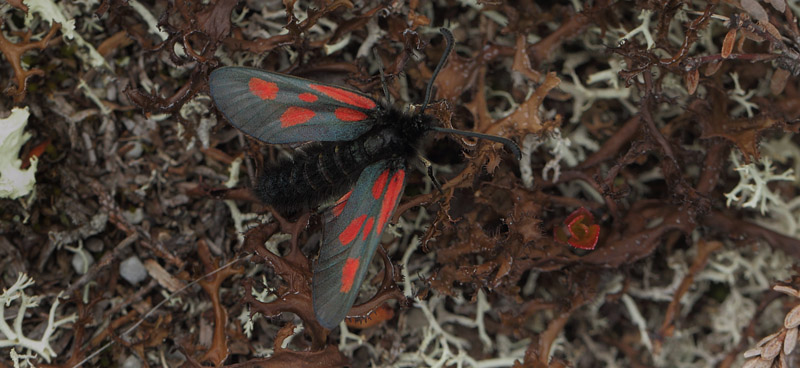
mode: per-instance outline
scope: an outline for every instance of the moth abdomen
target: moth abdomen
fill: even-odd
[[[385,132],[375,132],[371,134],[366,134],[353,141],[333,142],[324,142],[307,147],[291,161],[287,160],[265,169],[258,182],[256,193],[264,203],[271,205],[285,214],[289,215],[314,208],[327,201],[344,194],[355,182],[365,167],[377,161],[395,155],[392,145],[388,143]]]

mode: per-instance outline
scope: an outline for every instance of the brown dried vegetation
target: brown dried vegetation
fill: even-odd
[[[729,250],[745,252],[759,242],[799,259],[800,240],[750,219],[755,213],[726,205],[726,196],[738,179],[727,162],[734,151],[748,163],[760,161],[764,141],[797,132],[800,107],[800,34],[794,12],[781,1],[728,3],[679,1],[593,2],[578,10],[562,5],[483,3],[481,11],[455,2],[247,1],[228,0],[140,2],[158,21],[158,29],[147,27],[142,11],[120,0],[104,0],[94,16],[76,19],[114,70],[94,70],[75,57],[68,41],[53,42],[61,26],[16,32],[28,8],[15,1],[5,25],[0,24],[0,49],[5,57],[4,84],[15,99],[3,102],[4,111],[18,104],[32,107],[31,141],[21,154],[48,138],[55,149],[44,153],[38,168],[36,195],[29,201],[0,200],[0,249],[3,287],[9,287],[20,271],[34,276],[41,294],[66,293],[65,309],[79,318],[54,341],[54,367],[97,366],[101,360],[119,362],[133,356],[148,366],[168,361],[171,366],[259,367],[429,364],[445,354],[423,343],[427,332],[476,361],[509,354],[508,340],[524,343],[515,366],[597,366],[606,358],[632,366],[664,365],[662,353],[678,333],[721,306],[718,294],[700,293],[692,310],[683,310],[682,299],[694,290],[716,255]],[[458,47],[435,81],[437,102],[429,110],[447,126],[508,137],[520,143],[526,153],[521,165],[498,144],[441,136],[427,143],[425,153],[436,163],[444,191],[427,190],[425,175],[410,175],[405,195],[393,219],[400,237],[384,237],[378,270],[364,282],[364,296],[351,312],[348,322],[390,318],[360,332],[366,348],[358,348],[316,322],[311,305],[311,274],[321,232],[320,216],[309,213],[291,222],[259,204],[246,189],[227,189],[228,169],[243,162],[250,184],[266,160],[276,160],[286,150],[250,142],[225,123],[207,96],[208,74],[220,65],[245,64],[379,93],[381,86],[374,58],[380,57],[391,97],[406,103],[419,102],[443,48],[435,31],[445,20],[454,26]],[[552,239],[553,229],[579,206],[592,211],[601,229],[597,249],[580,252]],[[764,331],[754,328],[778,293],[766,290],[750,297],[761,301],[734,343],[702,346],[719,366],[731,366]],[[794,323],[757,345],[747,356],[787,360],[793,347],[776,350],[798,333]],[[665,300],[639,300],[650,324],[639,326],[630,303],[641,284],[660,279],[659,289],[676,279]],[[81,243],[98,261],[79,274],[72,269],[65,246]],[[120,263],[135,255],[150,277],[136,287],[121,279]],[[571,136],[575,163],[538,143],[558,141]],[[785,199],[798,196],[796,182],[768,186]],[[612,70],[608,89],[589,86],[588,77]],[[666,262],[686,254],[685,270],[679,275]],[[462,344],[457,338],[476,334],[472,328],[481,328],[492,344],[476,337]],[[25,320],[33,328],[47,323],[44,313]],[[418,239],[422,247],[403,260],[407,245]],[[647,35],[622,37],[645,22]],[[23,68],[24,57],[35,52],[35,63]],[[387,317],[375,317],[388,305],[396,310]],[[592,149],[575,148],[589,140],[598,144]],[[413,298],[404,295],[404,282],[412,286]],[[438,319],[449,327],[436,333]],[[787,303],[782,312],[799,310]]]

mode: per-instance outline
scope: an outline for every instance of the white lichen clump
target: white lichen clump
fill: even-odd
[[[21,146],[32,136],[28,133],[23,132],[30,114],[27,107],[21,109],[16,107],[12,110],[11,115],[4,119],[0,119],[0,198],[6,198],[15,199],[26,195],[32,191],[35,183],[35,174],[38,161],[34,156],[31,159],[30,165],[27,170],[20,169],[22,162],[18,157]]]
[[[39,296],[25,294],[24,290],[34,284],[34,280],[25,274],[19,274],[18,278],[14,284],[0,295],[0,332],[0,348],[9,347],[18,347],[30,350],[48,362],[57,355],[50,345],[50,340],[58,327],[68,323],[74,322],[77,318],[75,314],[56,320],[56,312],[59,305],[60,295],[55,298],[50,309],[46,326],[44,331],[39,339],[35,339],[25,336],[23,329],[23,321],[27,313],[27,309],[37,307],[40,300]],[[9,325],[6,320],[5,309],[15,302],[19,304],[13,321],[13,326]]]
[[[732,162],[740,176],[740,180],[737,186],[731,192],[724,194],[727,199],[726,206],[730,206],[733,202],[744,208],[758,208],[763,216],[773,206],[779,206],[786,203],[780,196],[769,189],[768,183],[775,181],[786,181],[791,182],[795,181],[793,169],[788,169],[781,174],[775,174],[772,164],[772,160],[768,157],[763,157],[760,162],[764,169],[761,169],[754,163],[742,165],[739,160],[737,154],[732,153],[731,158]]]

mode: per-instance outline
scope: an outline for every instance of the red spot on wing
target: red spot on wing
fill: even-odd
[[[342,244],[346,245],[353,241],[357,236],[363,224],[366,219],[366,215],[361,215],[351,221],[349,225],[339,234],[339,239]]]
[[[352,194],[352,190],[351,190],[340,198],[333,207],[332,211],[335,217],[338,217],[343,211],[347,202],[347,201]]]
[[[279,89],[276,83],[272,82],[267,82],[263,80],[253,77],[249,81],[248,85],[251,92],[252,93],[263,100],[269,99],[273,101],[276,97]]]
[[[364,113],[360,111],[348,108],[339,107],[335,111],[335,115],[339,120],[351,122],[356,121],[361,121],[366,120],[368,116]]]
[[[377,227],[379,233],[382,231],[386,222],[393,211],[401,190],[404,179],[404,170],[398,170],[391,179],[383,199],[378,220]]]
[[[371,217],[367,219],[366,224],[364,228],[364,230],[362,234],[362,240],[366,242],[367,237],[370,233],[372,229],[372,227],[374,223],[374,217]]]
[[[388,169],[381,173],[380,175],[373,185],[372,190],[372,194],[374,199],[378,200],[383,193],[388,179],[389,171]]]
[[[376,107],[375,101],[369,98],[350,91],[335,87],[312,84],[309,87],[324,94],[329,97],[337,101],[364,109],[372,109]]]
[[[280,116],[281,126],[284,128],[289,127],[305,123],[316,115],[314,111],[308,109],[295,106],[291,106]]]
[[[349,292],[351,290],[354,280],[356,272],[360,263],[359,258],[348,258],[342,270],[342,275],[340,292],[345,293]]]
[[[310,102],[315,102],[318,98],[316,95],[309,93],[303,93],[297,96],[301,101],[312,103]]]

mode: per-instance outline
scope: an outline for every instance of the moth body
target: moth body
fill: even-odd
[[[406,161],[416,154],[419,141],[430,128],[434,120],[431,116],[422,114],[408,115],[390,107],[381,107],[377,114],[374,127],[354,140],[346,141],[322,142],[311,144],[297,151],[293,160],[285,160],[266,168],[258,180],[255,192],[264,203],[271,205],[287,216],[313,209],[323,203],[342,196],[355,184],[364,168],[379,161],[390,159]]]

